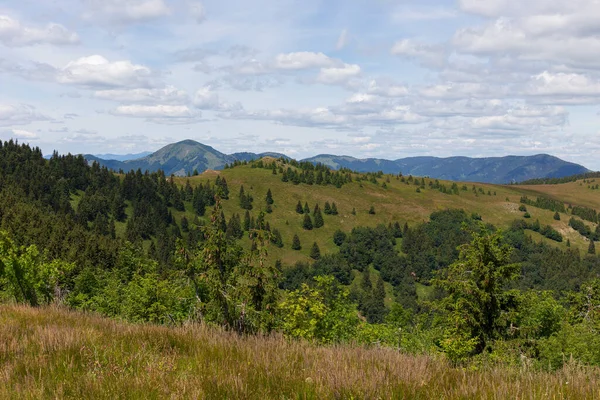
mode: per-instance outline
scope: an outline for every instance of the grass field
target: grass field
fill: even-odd
[[[407,355],[393,349],[344,346],[323,347],[304,342],[288,341],[281,337],[242,337],[216,329],[198,325],[173,328],[148,325],[135,325],[55,308],[34,309],[23,306],[0,305],[0,399],[72,398],[77,399],[166,399],[170,398],[211,399],[241,398],[246,399],[481,399],[600,399],[600,369],[582,367],[571,364],[556,372],[541,372],[522,367],[507,367],[453,368],[441,357]]]
[[[356,226],[370,226],[397,221],[412,224],[427,221],[432,212],[449,208],[457,208],[480,214],[484,221],[500,227],[508,226],[512,221],[523,217],[523,213],[518,210],[520,197],[525,194],[531,198],[539,196],[551,197],[575,205],[579,205],[600,209],[600,190],[592,190],[580,182],[557,185],[524,186],[471,183],[458,183],[459,188],[466,184],[468,191],[459,190],[459,195],[445,194],[435,189],[429,189],[430,179],[426,178],[426,188],[417,193],[415,185],[403,183],[394,176],[383,176],[378,185],[365,181],[355,181],[341,187],[286,183],[281,181],[281,175],[272,175],[271,170],[241,166],[221,171],[208,171],[198,176],[187,178],[177,178],[177,182],[183,185],[188,179],[192,185],[209,180],[214,181],[218,174],[227,179],[230,192],[230,199],[222,202],[227,217],[238,212],[243,219],[244,210],[239,206],[238,195],[241,184],[254,198],[253,217],[265,208],[265,196],[268,189],[272,191],[274,200],[273,213],[265,217],[271,227],[281,230],[285,246],[282,250],[272,246],[270,256],[274,259],[279,259],[288,264],[308,259],[310,248],[313,242],[318,242],[322,253],[336,251],[332,238],[335,230],[349,231]],[[541,225],[550,225],[563,234],[565,239],[563,243],[558,243],[536,235],[532,237],[566,249],[566,239],[570,240],[573,248],[585,252],[588,246],[587,240],[568,226],[569,215],[563,214],[560,221],[553,220],[553,212],[528,206],[532,222],[539,218]],[[298,201],[302,203],[308,202],[311,211],[318,202],[322,211],[326,201],[336,203],[340,213],[336,216],[324,215],[325,227],[308,231],[302,229],[303,216],[296,213],[295,208]],[[299,251],[289,250],[293,234],[298,234],[303,248]],[[191,209],[183,213],[174,213],[179,218],[184,214],[190,219],[194,216]],[[375,207],[376,215],[370,215],[368,211],[371,206]],[[442,181],[449,189],[453,182]],[[471,190],[474,185],[477,189],[477,195]],[[387,189],[381,186],[386,181]],[[354,208],[357,215],[351,214]]]

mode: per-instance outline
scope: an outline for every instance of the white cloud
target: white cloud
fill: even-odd
[[[39,113],[33,106],[24,104],[19,105],[3,104],[0,103],[0,126],[27,125],[36,121],[48,121],[50,118]]]
[[[19,129],[12,129],[12,137],[18,139],[35,139],[39,136],[35,133],[30,131]]]
[[[186,92],[178,89],[172,86],[168,86],[160,89],[147,89],[143,88],[133,89],[116,89],[95,91],[93,97],[98,99],[114,101],[123,103],[166,104],[183,104],[188,102],[189,98]]]
[[[292,52],[294,53],[281,54],[277,55],[273,64],[274,69],[289,70],[296,70],[326,67],[330,67],[341,64],[322,53],[306,52]]]
[[[81,41],[76,33],[70,31],[62,25],[54,23],[49,23],[42,27],[24,26],[18,21],[6,15],[0,15],[0,42],[8,46],[27,46],[39,44],[68,45],[78,44]]]
[[[446,47],[442,45],[436,45],[420,43],[410,39],[403,39],[394,44],[390,51],[394,55],[404,57],[411,59],[415,59],[421,62],[423,66],[432,67],[440,67],[444,65],[448,57],[448,51]]]
[[[582,74],[570,73],[554,73],[545,71],[533,77],[524,89],[523,93],[528,96],[544,97],[540,100],[548,104],[552,102],[559,104],[569,103],[574,104],[598,103],[600,99],[600,81]]]
[[[368,85],[367,93],[385,97],[402,97],[408,95],[409,91],[407,87],[403,85],[399,85],[393,82],[387,81],[371,80]]]
[[[111,111],[111,114],[119,116],[126,116],[140,118],[173,118],[192,117],[193,115],[192,111],[187,106],[181,105],[122,105]]]
[[[206,110],[223,111],[230,111],[241,110],[242,108],[241,103],[229,103],[222,101],[217,93],[213,91],[210,86],[205,86],[197,91],[195,95],[194,102],[195,107]]]
[[[101,20],[110,23],[122,23],[146,21],[166,16],[171,12],[163,0],[88,0],[87,3],[89,10],[84,14],[84,18],[93,21]]]
[[[331,85],[344,85],[349,84],[352,79],[357,78],[361,73],[361,69],[359,65],[353,64],[345,64],[341,67],[321,68],[316,80],[319,83]]]
[[[112,87],[147,88],[156,85],[156,75],[148,67],[134,64],[130,61],[121,61],[111,62],[99,55],[93,55],[88,57],[83,57],[68,63],[63,69],[58,72],[57,79],[58,83],[71,84],[88,88]]]

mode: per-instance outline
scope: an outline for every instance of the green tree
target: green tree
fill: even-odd
[[[320,253],[320,249],[317,243],[315,242],[314,242],[311,249],[310,256],[312,259],[317,260],[321,257]]]
[[[301,246],[300,240],[297,234],[295,234],[293,238],[292,244],[291,248],[294,250],[301,250],[302,247]]]
[[[588,247],[588,254],[590,254],[595,255],[596,253],[594,240],[592,239],[590,239],[590,243]]]
[[[553,215],[554,220],[560,220],[560,214],[557,212],[555,212],[554,217]]]
[[[369,210],[369,214],[373,215],[375,214],[375,210],[374,206],[371,206]]]
[[[270,187],[267,192],[265,200],[268,205],[270,205],[274,204],[274,201],[272,197],[272,193],[270,189]]]
[[[510,293],[505,291],[507,284],[519,276],[520,265],[511,262],[512,247],[502,243],[502,236],[500,232],[487,233],[481,225],[482,233],[472,232],[473,238],[471,242],[460,247],[459,259],[448,267],[440,271],[437,278],[433,280],[434,286],[444,291],[447,295],[435,304],[437,309],[443,311],[447,324],[440,346],[454,362],[474,354],[482,352],[487,344],[501,335],[502,327],[502,314],[510,308]]]
[[[60,279],[64,274],[73,269],[73,265],[56,260],[49,262],[45,261],[34,244],[28,247],[16,245],[5,231],[0,231],[0,292],[4,291],[18,302],[25,302],[32,306],[37,306],[43,304],[48,304],[52,301],[55,289]]]
[[[300,201],[299,200],[296,206],[296,212],[299,214],[303,214],[304,212],[304,210]]]
[[[338,215],[338,210],[335,202],[333,202],[331,206],[331,215]]]
[[[319,228],[323,226],[324,224],[324,220],[318,204],[317,204],[314,209],[313,215],[314,221],[314,228]]]
[[[312,220],[309,214],[305,212],[304,217],[303,224],[303,228],[306,230],[311,230],[313,229],[313,225]]]
[[[334,243],[338,246],[341,246],[344,242],[345,241],[347,236],[346,233],[338,229],[334,232],[333,239]]]
[[[330,215],[331,213],[331,206],[329,202],[327,201],[326,200],[324,207],[324,212],[326,215]]]
[[[304,210],[304,214],[310,214],[310,209],[307,202],[305,202],[304,208],[303,212]]]

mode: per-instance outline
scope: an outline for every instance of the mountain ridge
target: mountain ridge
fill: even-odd
[[[528,156],[511,155],[500,157],[477,157],[455,156],[447,157],[417,156],[401,158],[393,160],[374,158],[361,159],[345,155],[319,154],[300,161],[323,164],[333,169],[347,168],[359,172],[371,172],[382,171],[386,173],[422,176],[428,176],[432,178],[459,181],[469,181],[504,184],[542,178],[557,178],[590,172],[590,170],[581,165],[563,160],[549,154],[539,154]],[[291,158],[283,154],[274,152],[255,153],[251,152],[223,153],[210,146],[189,139],[165,146],[157,151],[140,158],[128,160],[108,160],[89,154],[83,156],[89,161],[94,161],[113,170],[142,170],[155,171],[161,169],[168,175],[172,174],[182,176],[211,169],[219,170],[236,161],[248,161],[266,156]]]

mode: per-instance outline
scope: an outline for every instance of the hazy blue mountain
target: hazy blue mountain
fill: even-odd
[[[409,157],[396,160],[374,159],[359,159],[347,156],[320,155],[304,160],[316,163],[319,162],[336,169],[344,167],[362,172],[369,172],[381,170],[385,173],[402,173],[406,175],[425,176],[440,179],[463,181],[471,181],[493,183],[505,183],[516,182],[535,178],[560,177],[589,172],[587,168],[575,163],[567,162],[556,157],[545,154],[530,156],[515,156],[480,158],[458,157],[439,158],[435,157]]]
[[[545,154],[530,156],[515,156],[480,158],[458,157],[441,158],[433,157],[411,157],[393,160],[371,158],[359,159],[353,157],[323,154],[303,160],[315,163],[322,163],[334,169],[345,168],[361,172],[367,172],[402,173],[406,175],[427,176],[434,178],[461,181],[470,181],[494,183],[508,183],[537,178],[546,178],[561,177],[590,172],[581,165],[564,161],[556,157]],[[95,161],[114,170],[144,170],[155,171],[161,169],[167,174],[185,175],[196,170],[200,172],[209,169],[222,169],[225,165],[236,160],[247,161],[267,156],[290,158],[282,154],[270,152],[261,153],[241,152],[228,155],[193,140],[185,140],[180,142],[168,145],[155,152],[140,158],[125,160],[109,160],[93,155],[84,156],[90,161]]]
[[[123,169],[125,171],[141,169],[151,171],[163,170],[167,176],[173,174],[182,176],[195,170],[202,172],[208,169],[222,169],[226,163],[232,163],[235,159],[228,155],[222,153],[209,146],[197,142],[192,140],[185,140],[164,147],[155,152],[144,157],[132,160],[123,161],[111,160],[104,160],[94,156],[88,155],[84,156],[91,161],[96,161],[103,165],[115,170]]]
[[[125,154],[123,155],[106,153],[108,154],[94,154],[93,156],[103,160],[110,160],[125,161],[138,159],[149,155],[153,153],[149,151],[133,154]]]

